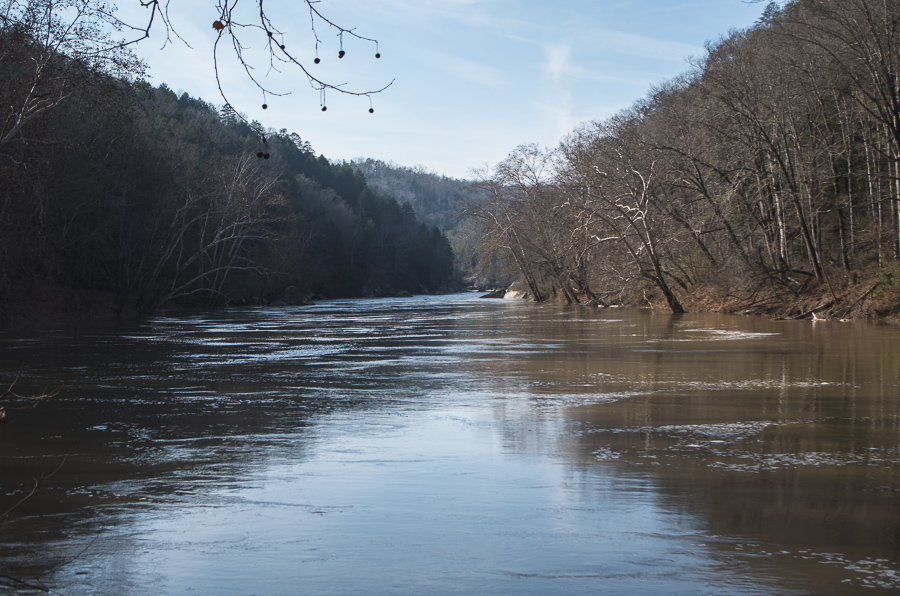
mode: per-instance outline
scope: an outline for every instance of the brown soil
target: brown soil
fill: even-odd
[[[683,299],[685,310],[696,312],[717,312],[759,315],[782,319],[811,318],[846,320],[869,320],[893,323],[900,323],[900,281],[873,272],[831,273],[826,280],[808,279],[794,287],[789,287],[783,284],[763,282],[739,289],[711,286],[698,287]],[[665,303],[661,296],[653,301],[654,305],[664,307]]]

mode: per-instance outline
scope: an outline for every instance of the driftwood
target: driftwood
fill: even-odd
[[[838,302],[838,299],[834,299],[799,314],[791,318],[798,319],[806,318],[810,316],[814,319],[821,320],[817,315],[818,312],[833,306]],[[841,319],[845,318],[850,313],[870,295],[874,290],[878,288],[881,282],[875,282],[869,289],[860,296],[848,307],[844,310],[840,317],[835,317]]]
[[[20,377],[20,372],[16,376],[7,389],[0,396],[0,400],[11,399],[9,398],[33,402],[29,405],[20,407],[9,407],[9,410],[30,409],[36,407],[42,401],[58,394],[61,388],[57,388],[53,390],[47,390],[38,395],[22,395],[14,392],[13,390]],[[0,406],[0,423],[7,421],[7,408],[4,406]]]
[[[855,301],[851,305],[843,314],[841,318],[845,318],[854,308],[868,297],[873,291],[879,287],[880,282],[875,282],[868,290]]]
[[[817,312],[833,306],[837,300],[830,300],[830,301],[815,307],[798,315],[792,318],[798,319],[805,318],[811,316],[814,318],[819,318],[815,316]]]

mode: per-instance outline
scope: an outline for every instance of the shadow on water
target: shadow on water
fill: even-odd
[[[647,312],[541,306],[456,296],[372,301],[331,301],[309,308],[236,310],[158,319],[134,327],[61,329],[0,336],[0,374],[10,378],[24,364],[21,392],[61,383],[62,394],[32,410],[15,410],[0,432],[0,510],[27,494],[36,476],[63,466],[0,526],[0,585],[30,593],[21,581],[61,593],[295,593],[298,584],[315,593],[441,593],[808,594],[900,589],[900,483],[897,476],[900,441],[900,332],[894,328],[705,315],[668,316]]]

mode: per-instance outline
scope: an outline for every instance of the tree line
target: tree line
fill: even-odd
[[[150,312],[170,304],[209,306],[277,300],[292,286],[295,294],[336,297],[441,291],[453,284],[453,254],[441,229],[418,221],[411,206],[367,185],[365,177],[347,163],[331,163],[294,132],[268,130],[234,112],[161,86],[154,88],[48,46],[28,28],[5,21],[0,30],[0,222],[0,302],[7,311],[23,307],[48,291],[83,296],[107,296],[115,308]]]
[[[642,295],[662,301],[674,312],[684,312],[685,304],[711,294],[746,306],[773,297],[795,297],[814,288],[834,313],[845,312],[860,302],[849,290],[863,273],[883,287],[889,285],[900,251],[900,3],[895,0],[796,0],[781,4],[770,2],[757,24],[708,44],[706,53],[682,76],[659,85],[632,107],[606,119],[582,124],[551,151],[532,145],[519,147],[479,182],[488,199],[470,203],[468,213],[481,225],[481,264],[504,262],[517,273],[534,298],[605,302]]]

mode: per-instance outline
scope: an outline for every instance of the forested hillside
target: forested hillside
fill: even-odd
[[[660,85],[631,108],[605,120],[583,124],[553,150],[521,146],[480,183],[492,197],[488,203],[471,206],[469,213],[481,223],[483,262],[504,258],[537,300],[651,302],[681,313],[686,307],[777,310],[788,306],[794,316],[815,311],[837,317],[895,312],[900,230],[900,3],[895,0],[798,0],[782,4],[770,3],[760,23],[748,30],[734,32],[714,42],[683,77]]]
[[[312,293],[332,297],[441,291],[452,282],[453,258],[449,243],[438,228],[419,222],[410,208],[367,184],[364,176],[347,164],[333,165],[295,134],[270,130],[260,137],[258,122],[251,127],[234,113],[161,86],[156,89],[115,76],[114,69],[93,66],[53,51],[19,25],[0,28],[0,217],[0,304],[6,313],[25,310],[42,300],[86,307],[107,301],[115,308],[148,312],[173,304],[206,306],[265,302],[287,298],[295,301]]]
[[[480,287],[495,287],[497,279],[506,277],[505,273],[496,270],[495,262],[479,271],[477,254],[479,233],[473,229],[472,222],[464,213],[467,205],[487,201],[484,191],[471,180],[452,178],[430,171],[423,167],[406,167],[370,158],[351,160],[350,165],[364,175],[369,185],[395,198],[402,203],[409,203],[418,218],[430,226],[437,226],[447,237],[453,250],[458,271],[468,283]]]
[[[451,178],[429,171],[423,167],[406,167],[370,158],[360,158],[351,161],[350,165],[364,175],[369,185],[382,191],[403,203],[409,202],[419,218],[429,226],[437,226],[444,231],[453,231],[460,222],[463,204],[470,187],[470,181]]]

